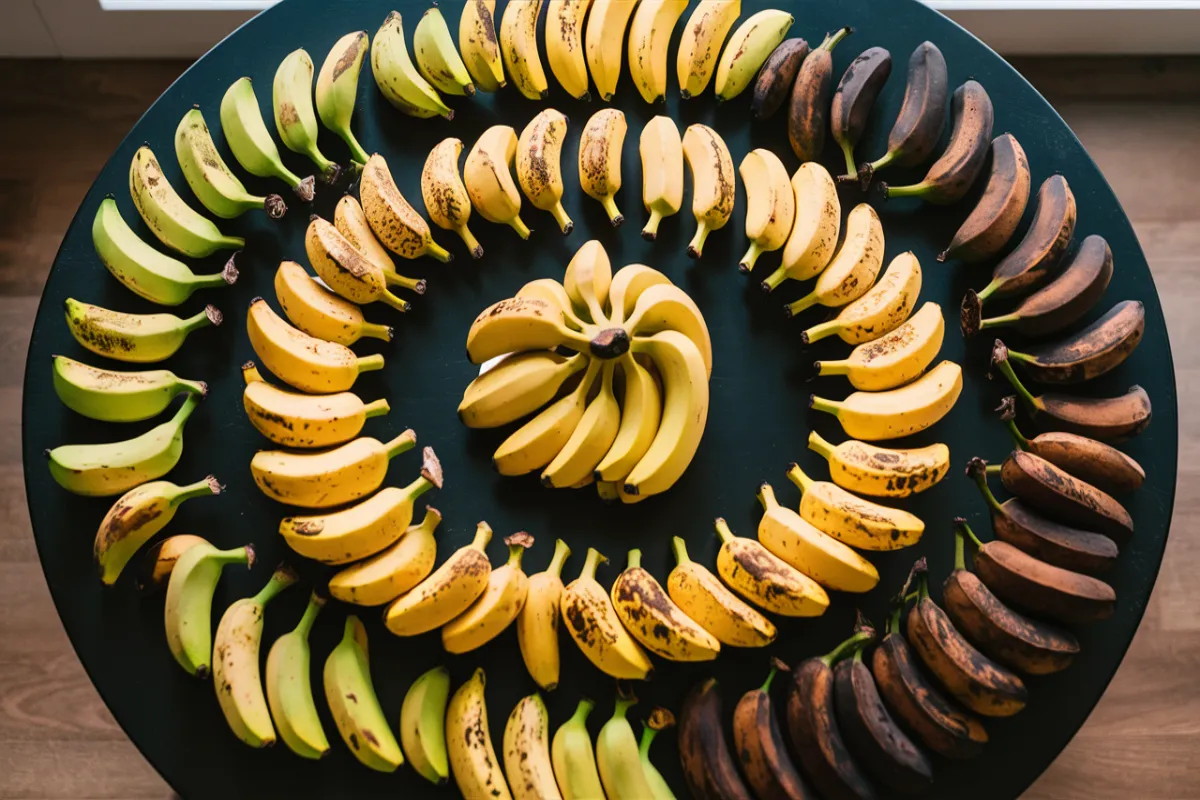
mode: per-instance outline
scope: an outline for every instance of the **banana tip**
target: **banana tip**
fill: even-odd
[[[648,242],[652,242],[656,241],[656,233],[651,231],[643,230],[641,233],[641,237]]]
[[[690,244],[687,249],[687,253],[688,257],[694,260],[698,260],[701,255],[701,251],[694,246]]]

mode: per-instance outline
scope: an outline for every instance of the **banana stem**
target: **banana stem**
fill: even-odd
[[[517,232],[521,239],[526,240],[529,238],[531,231],[518,215],[509,221],[509,225]]]
[[[723,544],[724,543],[730,541],[735,538],[736,538],[730,529],[725,519],[721,517],[715,518],[714,525],[717,533]]]
[[[453,254],[431,239],[427,242],[426,249],[426,253],[439,261],[443,263],[447,263],[453,260]]]
[[[298,634],[303,638],[307,638],[312,628],[319,613],[326,602],[326,598],[314,590],[310,595],[310,598],[303,615],[293,632]]]
[[[995,279],[982,290],[976,293],[976,295],[978,302],[981,306],[993,293],[999,289],[1002,283],[999,279]]]
[[[248,361],[243,364],[242,371],[244,382],[248,385],[254,382],[263,382],[264,380],[254,361]]]
[[[176,506],[189,499],[202,496],[217,495],[221,494],[221,486],[214,476],[207,476],[203,480],[181,487],[172,500],[171,505]]]
[[[810,432],[807,442],[808,448],[817,453],[827,460],[832,458],[836,448],[829,442],[821,437],[815,430]]]
[[[565,236],[572,232],[574,227],[573,223],[562,204],[559,200],[550,211],[561,231]]]
[[[387,414],[390,410],[390,405],[385,397],[364,405],[363,410],[364,418],[371,418]]]
[[[479,550],[484,551],[492,538],[493,532],[490,526],[486,522],[482,521],[477,524],[477,529],[474,537],[471,546]]]
[[[992,318],[981,319],[978,325],[980,331],[995,327],[1001,327],[1020,320],[1019,316],[1015,314],[1008,314]]]
[[[365,165],[370,157],[354,135],[348,125],[340,133],[350,150],[353,161],[360,165]]]
[[[956,518],[955,522],[956,528],[956,532],[961,544],[963,535],[968,536],[976,548],[982,548],[983,544],[973,531],[970,526],[964,518]]]
[[[253,597],[254,601],[259,605],[265,605],[282,591],[297,581],[298,576],[294,569],[285,564],[281,564],[276,570],[264,588]]]
[[[834,361],[818,361],[814,362],[814,367],[820,376],[841,375],[847,375],[850,371],[850,363],[846,360],[838,360]]]
[[[831,35],[827,34],[819,49],[823,49],[831,51],[847,36],[854,32],[854,28],[846,26],[840,29]]]
[[[508,537],[505,541],[508,547],[509,554],[507,565],[514,569],[519,570],[525,552],[530,545],[532,537],[528,537],[528,541],[519,535],[516,535],[512,537]]]
[[[380,354],[374,354],[358,358],[357,363],[358,369],[360,373],[381,370],[384,366],[384,357]]]
[[[672,540],[672,547],[677,563],[681,565],[687,563],[691,562],[684,539],[676,535]]]
[[[829,400],[814,395],[810,395],[809,408],[837,416],[842,406],[842,402]]]
[[[843,658],[851,655],[859,649],[869,644],[875,637],[875,632],[869,629],[856,632],[824,656],[819,659],[830,667]]]
[[[643,724],[642,732],[639,744],[639,756],[644,761],[648,761],[648,753],[653,742],[659,731],[652,728],[647,724]]]
[[[887,167],[894,161],[898,154],[896,151],[888,151],[880,158],[875,161],[868,164],[859,170],[860,179],[865,171],[867,174],[868,179],[874,173]]]
[[[195,315],[184,320],[183,330],[187,333],[212,325],[218,325],[221,319],[221,315],[217,311],[215,320],[210,310],[211,307],[207,307]]]
[[[595,574],[598,567],[601,563],[607,563],[608,559],[593,547],[589,549],[586,557],[585,562],[580,574],[580,579],[595,579]]]
[[[792,463],[787,473],[787,477],[801,490],[802,494],[807,493],[811,488],[813,483],[812,479],[804,473],[796,463]]]
[[[1003,421],[1018,448],[1024,450],[1028,450],[1030,445],[1029,441],[1020,431],[1015,422],[1015,419],[1009,418]]]
[[[636,548],[630,550],[628,553],[627,569],[641,568],[641,550]]]
[[[420,476],[402,489],[403,493],[409,497],[409,502],[414,501],[422,495],[434,487],[433,482],[423,476]]]
[[[993,512],[999,512],[1002,507],[991,491],[986,479],[986,463],[981,459],[972,459],[968,465],[968,474],[976,484],[980,491],[986,503]]]
[[[389,325],[368,322],[364,322],[361,329],[361,335],[365,337],[377,339],[389,342],[393,340],[394,336],[394,329]]]
[[[557,576],[561,575],[566,560],[571,555],[571,551],[565,540],[559,539],[556,542],[555,550],[550,563],[546,571],[550,574]]]
[[[418,527],[423,530],[427,530],[431,533],[436,530],[442,519],[441,513],[435,508],[427,506],[422,520]]]
[[[651,209],[649,219],[642,231],[642,238],[647,241],[653,241],[656,239],[659,225],[663,217],[662,213],[655,209]]]
[[[764,482],[760,484],[757,492],[757,496],[764,510],[768,510],[779,505],[779,504],[772,488],[768,483]]]
[[[761,286],[765,292],[769,293],[775,290],[780,285],[788,279],[788,273],[786,267],[782,265],[769,275],[761,282]]]
[[[704,244],[710,231],[707,224],[702,221],[698,221],[696,233],[688,245],[687,252],[688,256],[693,259],[697,259],[701,257]]]
[[[250,545],[246,545],[228,550],[218,551],[212,554],[211,558],[221,565],[244,564],[252,567],[255,556],[254,548]]]
[[[794,317],[816,304],[818,299],[815,291],[802,297],[785,307],[785,312],[788,317]]]
[[[411,305],[404,299],[385,289],[384,289],[378,299],[385,304],[393,308],[402,313],[406,313],[411,309]]]
[[[801,338],[802,344],[807,345],[813,343],[836,333],[843,327],[837,318],[812,326],[801,334]]]
[[[885,198],[894,198],[915,197],[920,198],[927,194],[933,186],[927,182],[923,181],[920,183],[903,186],[895,186],[883,185]],[[982,294],[980,299],[983,299]]]
[[[199,404],[202,395],[189,394],[172,419],[172,423],[177,426],[182,426],[187,420]]]
[[[764,694],[769,693],[772,683],[778,673],[778,668],[773,664],[764,682],[760,687],[759,691],[763,692]]]
[[[758,258],[763,251],[761,247],[757,241],[751,241],[748,249],[740,261],[738,267],[740,272],[747,273],[751,272]]]
[[[985,467],[985,474],[990,476],[1000,474],[1002,470],[1002,465],[989,465]]]
[[[208,388],[206,383],[202,381],[195,381],[184,379],[178,379],[176,386],[192,394],[196,394],[203,398],[207,395]],[[261,380],[261,375],[256,379]],[[255,374],[258,374],[255,369]]]
[[[627,696],[618,695],[615,703],[613,715],[611,719],[625,719],[628,709],[637,704],[637,698],[631,694]]]
[[[590,713],[594,707],[594,701],[585,697],[580,699],[570,721],[580,725],[584,725]]]
[[[466,225],[464,225],[454,230],[462,240],[468,249],[473,259],[478,259],[482,258],[484,251],[478,241]]]
[[[617,227],[623,223],[624,218],[615,202],[615,198],[612,194],[602,198],[602,204],[606,212],[613,227]]]
[[[885,625],[885,635],[889,635],[893,633],[898,633],[900,630],[901,619],[907,599],[902,597],[898,602],[894,603],[894,609],[891,613]]]
[[[965,557],[964,534],[956,521],[955,538],[955,545],[954,568],[957,571],[966,569]]]
[[[385,283],[390,286],[399,286],[420,295],[424,294],[426,290],[426,283],[425,279],[417,279],[402,275],[393,269],[383,269]]]
[[[1036,399],[1024,386],[1016,375],[1011,365],[1008,360],[1009,351],[1005,347],[1005,357],[1002,359],[993,359],[993,364],[1007,379],[1019,396],[1032,408],[1036,408],[1037,404]]]
[[[416,444],[416,434],[412,429],[408,429],[385,445],[385,451],[389,460],[400,454],[412,449]]]
[[[845,158],[846,168],[846,174],[844,178],[849,181],[855,180],[857,176],[857,167],[854,158],[854,144],[847,140],[840,143]]]

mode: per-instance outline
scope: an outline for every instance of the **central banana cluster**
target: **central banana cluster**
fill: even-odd
[[[712,351],[707,326],[695,302],[663,274],[641,264],[628,265],[614,274],[607,254],[600,242],[589,241],[572,257],[561,284],[545,278],[526,284],[515,296],[493,304],[478,316],[467,335],[467,351],[472,362],[481,364],[502,356],[466,387],[458,414],[470,428],[495,428],[530,417],[496,449],[492,462],[502,475],[521,475],[540,470],[542,484],[556,488],[576,488],[595,483],[602,497],[630,502],[668,490],[682,475],[696,453],[707,421]]]

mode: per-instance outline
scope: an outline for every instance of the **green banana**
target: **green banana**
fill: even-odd
[[[205,541],[191,546],[180,555],[171,571],[164,608],[164,624],[168,645],[173,656],[188,674],[205,680],[211,674],[212,644],[211,613],[214,593],[224,567],[231,564],[245,564],[248,568],[253,566],[255,554],[252,544],[221,551]]]
[[[267,128],[250,77],[241,77],[230,86],[223,97],[220,109],[220,116],[223,133],[238,163],[252,175],[265,178],[273,177],[284,181],[302,202],[311,203],[314,196],[314,180],[312,176],[301,178],[287,168],[283,163],[278,149]]]
[[[192,317],[185,319],[169,314],[129,314],[110,310],[68,298],[63,305],[68,327],[78,343],[92,352],[119,361],[141,363],[159,362],[174,354],[192,331],[211,325],[219,326],[223,318],[221,312],[211,305]]]
[[[292,752],[309,759],[320,759],[329,752],[329,744],[314,702],[310,674],[311,651],[308,637],[317,616],[327,599],[314,590],[300,621],[292,631],[279,637],[272,645],[267,657],[265,672],[266,697],[274,724],[280,737]]]
[[[223,235],[215,224],[186,204],[167,180],[155,155],[146,144],[136,151],[131,163],[129,178],[132,199],[143,221],[163,244],[185,255],[196,258],[206,257],[222,249],[241,250],[245,245],[245,238]]]
[[[443,15],[438,7],[435,5],[425,11],[415,27],[413,34],[413,50],[418,71],[436,89],[447,94],[472,96],[476,91],[470,75],[463,61]]]
[[[433,783],[439,785],[446,783],[449,777],[449,767],[444,728],[450,685],[449,671],[444,667],[438,666],[417,677],[408,690],[402,705],[400,717],[400,741],[406,757],[418,774]]]
[[[207,385],[203,382],[185,380],[166,370],[153,370],[141,372],[121,372],[95,368],[64,356],[53,356],[53,382],[56,393],[65,406],[87,418],[110,422],[134,422],[152,418],[162,412],[179,393],[186,392],[204,397],[207,393]]]
[[[394,772],[405,760],[379,704],[370,675],[366,629],[358,618],[352,615],[347,617],[342,640],[329,655],[324,666],[324,692],[332,715],[343,739],[357,759],[367,767],[382,772]]]
[[[357,140],[351,128],[351,122],[355,106],[361,67],[369,47],[369,35],[364,31],[356,31],[345,35],[336,42],[327,56],[318,74],[315,91],[316,111],[324,126],[342,138],[350,149],[353,159],[360,167],[368,161],[369,155]]]
[[[649,718],[643,725],[642,735],[639,744],[639,755],[647,782],[652,792],[651,800],[676,800],[675,796],[661,773],[649,759],[649,750],[654,740],[661,730],[674,725],[674,718],[670,711],[660,707],[653,710]]]
[[[283,217],[287,209],[283,199],[277,194],[258,196],[250,194],[237,176],[231,171],[218,151],[199,107],[195,106],[184,115],[176,129],[175,148],[177,158],[186,180],[195,195],[210,212],[224,219],[231,219],[251,210],[265,210],[272,220]]]
[[[317,168],[323,181],[329,184],[336,183],[341,173],[341,167],[324,156],[318,148],[317,141],[319,131],[313,103],[313,83],[314,65],[308,53],[302,48],[291,52],[279,65],[273,81],[273,107],[277,130],[285,146],[291,151],[309,158]]]
[[[573,716],[555,732],[551,746],[551,757],[555,775],[565,800],[581,800],[604,797],[604,789],[598,772],[591,738],[587,728],[587,719],[595,703],[586,697],[579,701]]]
[[[639,743],[626,716],[627,710],[637,702],[636,698],[631,695],[617,697],[613,715],[600,730],[596,743],[596,759],[606,795],[615,800],[631,800],[655,797],[646,777],[639,753]]]
[[[428,118],[440,115],[449,120],[453,120],[454,112],[442,100],[438,93],[413,64],[404,39],[402,16],[397,12],[392,10],[374,37],[371,59],[373,78],[386,100],[405,114],[420,118]]]
[[[193,394],[188,397],[172,419],[133,439],[107,444],[77,445],[63,445],[46,452],[52,477],[64,488],[73,493],[86,496],[117,496],[139,485],[166,475],[177,463],[182,453],[184,424],[199,403],[201,396]]]

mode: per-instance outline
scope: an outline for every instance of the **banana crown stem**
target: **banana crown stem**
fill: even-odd
[[[565,540],[559,539],[556,542],[555,550],[546,572],[552,575],[561,576],[562,571],[566,560],[571,555],[571,551]]]
[[[815,410],[835,415],[836,416],[839,412],[843,404],[841,402],[829,400],[815,395],[810,395],[809,403],[809,407]]]
[[[817,453],[827,460],[833,457],[836,448],[829,442],[822,437],[815,430],[810,432],[807,442],[808,448]]]
[[[820,659],[827,666],[832,667],[835,663],[865,647],[875,638],[874,630],[862,630],[855,633]]]
[[[902,615],[907,601],[906,598],[897,598],[893,603],[894,607],[885,624],[885,636],[895,633],[899,633],[900,629]]]
[[[902,186],[895,186],[885,185],[885,198],[923,197],[935,186],[926,180],[919,183]],[[980,292],[980,297],[981,303],[984,298],[984,293]]]
[[[411,429],[407,429],[397,437],[390,441],[384,446],[389,460],[413,448],[416,444],[416,433]]]
[[[318,615],[326,602],[326,598],[314,590],[310,595],[308,603],[302,617],[293,631],[301,637],[307,639]]]
[[[265,605],[281,592],[298,580],[298,575],[290,566],[280,565],[273,574],[264,588],[254,596],[253,600],[260,605]]]
[[[208,307],[195,315],[184,320],[183,330],[188,333],[207,326],[213,324]]]
[[[807,493],[814,483],[810,477],[806,475],[796,463],[792,463],[787,473],[787,477],[800,489],[802,494]]]
[[[386,398],[381,398],[364,405],[363,410],[365,418],[371,418],[389,413],[390,406]]]
[[[676,536],[672,540],[672,547],[677,563],[681,565],[687,563],[691,562],[687,549],[686,543],[682,537]]]
[[[999,359],[993,358],[993,365],[1006,377],[1013,388],[1022,399],[1032,407],[1037,407],[1037,402],[1034,397],[1022,383],[1017,376],[1008,360],[1008,356],[1012,354],[1004,347],[1004,357]]]
[[[956,533],[961,545],[964,536],[969,538],[976,548],[982,548],[983,544],[973,531],[968,522],[962,518],[956,518],[955,523]]]
[[[779,504],[772,488],[768,483],[764,482],[758,488],[757,496],[764,510],[769,510],[779,505]]]
[[[213,495],[218,495],[221,491],[221,487],[214,477],[209,476],[204,479],[195,483],[186,486],[180,487],[170,503],[176,506],[189,499],[202,496]]]
[[[1009,349],[1008,354],[1010,360],[1014,360],[1025,363],[1031,363],[1035,361],[1034,357],[1027,354]]]
[[[985,467],[985,475],[999,475],[1002,470],[1002,465],[994,465],[990,464]]]
[[[955,529],[955,545],[954,570],[966,570],[964,533],[962,529],[965,523],[956,520]]]
[[[857,168],[854,159],[854,143],[848,140],[844,140],[840,143],[845,159],[847,173],[843,177],[849,181],[855,180],[857,176]]]
[[[875,161],[865,166],[865,171],[870,174],[883,169],[890,165],[895,159],[899,155],[898,151],[890,150],[881,157]],[[860,176],[864,170],[860,167]]]
[[[814,367],[820,376],[839,375],[845,375],[849,373],[850,369],[850,364],[848,360],[836,360],[834,361],[818,361],[814,362]]]
[[[359,357],[357,363],[359,372],[366,372],[380,370],[384,367],[384,358],[382,354],[372,354],[367,356]]]
[[[788,317],[794,317],[817,303],[818,298],[816,292],[814,291],[785,306]]]
[[[979,304],[982,305],[995,291],[999,289],[1002,284],[1001,279],[993,279],[984,289],[976,293],[976,296]]]
[[[628,557],[627,568],[630,569],[639,568],[641,565],[641,550],[636,548],[630,550],[628,553]]]
[[[477,529],[473,540],[470,546],[481,551],[485,550],[492,537],[493,532],[488,523],[482,521],[477,524]]]
[[[634,695],[624,696],[619,695],[616,700],[613,714],[610,720],[625,719],[628,709],[637,704],[637,699]]]
[[[718,517],[714,522],[715,529],[723,544],[736,538],[724,518]]]
[[[426,530],[432,533],[434,532],[442,520],[442,514],[435,508],[427,506],[425,515],[421,522],[417,527],[422,530]]]
[[[589,548],[584,565],[580,574],[580,579],[589,579],[594,580],[596,571],[598,567],[601,563],[607,563],[608,559],[600,553],[594,548]]]
[[[765,694],[769,692],[773,681],[778,673],[778,667],[773,665],[770,670],[767,677],[759,690]]]
[[[821,45],[817,48],[832,51],[840,42],[855,30],[851,27],[844,27],[832,34],[827,34]]]
[[[1009,314],[991,318],[981,319],[978,325],[979,330],[983,330],[995,327],[1001,327],[1019,321],[1020,317],[1016,314]]]
[[[402,490],[404,494],[408,495],[411,501],[415,500],[423,494],[434,487],[433,483],[423,476],[420,476]]]

